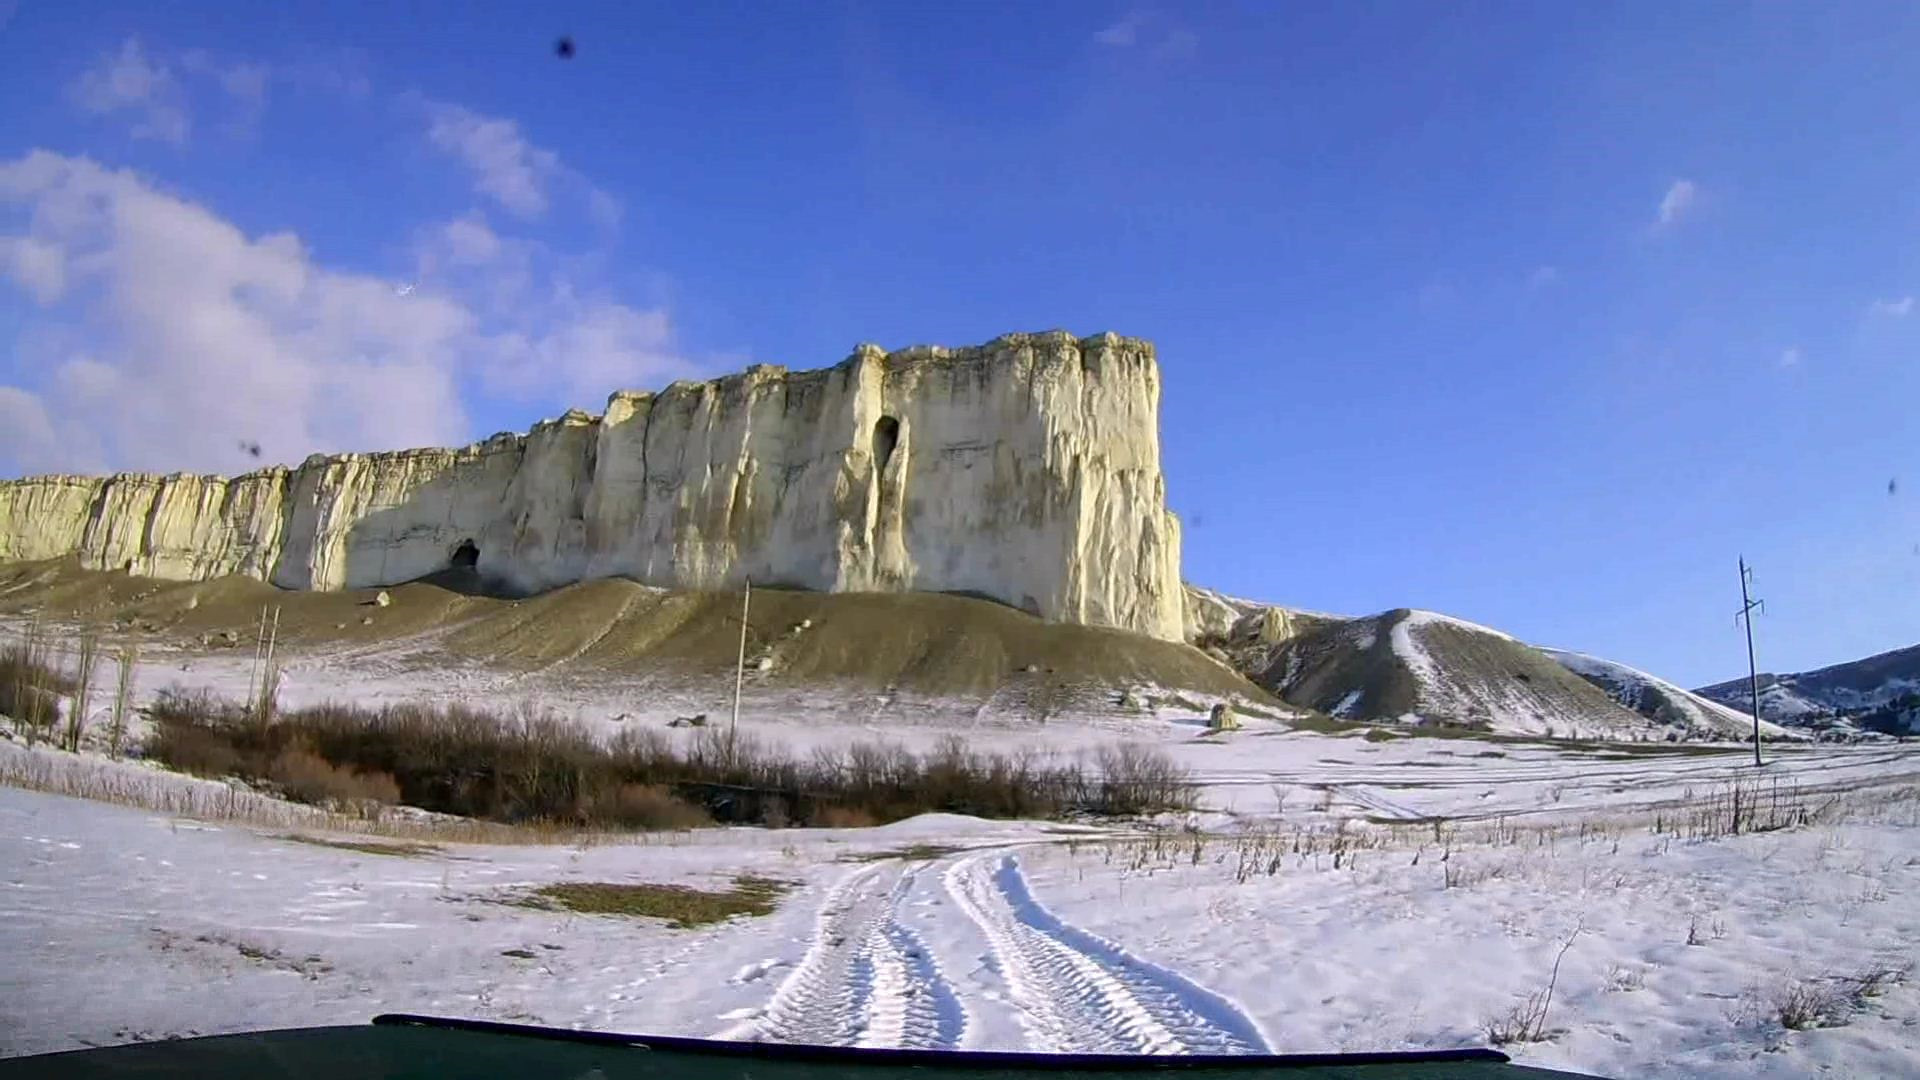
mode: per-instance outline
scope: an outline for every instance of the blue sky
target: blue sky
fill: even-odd
[[[1795,670],[1920,641],[1920,37],[1920,8],[1903,5],[1013,5],[556,4],[478,15],[471,4],[156,5],[0,2],[0,472],[250,467],[242,441],[289,462],[312,451],[465,439],[603,401],[608,391],[763,362],[822,367],[862,342],[971,344],[1013,329],[1115,330],[1156,340],[1164,368],[1163,442],[1172,505],[1185,518],[1188,578],[1240,595],[1333,612],[1429,607],[1696,684],[1740,672],[1735,556],[1757,564],[1762,666]],[[561,33],[578,42],[570,62],[551,52]]]

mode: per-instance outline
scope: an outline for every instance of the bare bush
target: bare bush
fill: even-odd
[[[284,781],[277,773],[301,765],[300,779],[320,785],[322,798],[333,797],[329,783],[301,754],[351,776],[367,774],[390,776],[403,802],[431,810],[510,823],[539,822],[636,827],[650,815],[626,805],[625,787],[655,788],[716,821],[783,824],[832,820],[884,822],[934,810],[997,818],[1056,818],[1080,815],[1132,815],[1189,807],[1193,799],[1188,775],[1162,753],[1138,746],[1101,752],[1097,779],[1077,760],[1023,753],[979,753],[953,738],[921,756],[897,745],[870,741],[796,757],[753,738],[705,728],[679,743],[656,731],[623,731],[608,744],[597,740],[578,722],[526,707],[508,716],[463,706],[394,705],[376,710],[333,704],[285,712],[265,723],[259,712],[206,695],[169,688],[147,710],[156,727],[147,751],[155,759],[198,774]],[[685,827],[686,814],[668,813],[669,827]]]
[[[111,757],[120,758],[125,748],[128,715],[130,710],[135,675],[139,660],[139,650],[136,644],[129,643],[122,647],[118,659],[118,675],[108,729],[108,750]]]
[[[1484,1028],[1489,1042],[1495,1045],[1543,1041],[1552,1035],[1546,1025],[1561,963],[1566,954],[1584,930],[1583,924],[1576,924],[1556,955],[1547,984],[1540,990],[1532,993],[1506,1013],[1485,1021]]]
[[[1828,979],[1796,980],[1779,991],[1773,999],[1773,1015],[1783,1027],[1794,1030],[1845,1025],[1851,1017],[1852,1008],[1845,993]]]
[[[1765,1011],[1783,1027],[1792,1030],[1846,1026],[1857,1012],[1867,1007],[1869,1001],[1882,995],[1888,987],[1904,982],[1911,972],[1910,964],[1898,963],[1871,966],[1853,974],[1824,976],[1794,980],[1774,991]]]
[[[147,741],[145,749],[148,756],[183,772],[212,779],[220,779],[236,775],[241,771],[242,756],[231,741],[219,732],[192,725],[170,723],[159,725]]]
[[[15,720],[22,738],[30,745],[37,740],[47,738],[59,715],[59,696],[72,692],[74,683],[56,666],[52,642],[37,620],[29,624],[21,640],[0,649],[0,713]]]
[[[1634,992],[1645,988],[1645,974],[1641,969],[1613,963],[1607,970],[1604,981],[1604,987],[1607,992],[1614,993]]]
[[[703,810],[676,797],[663,786],[628,783],[602,794],[591,812],[593,819],[619,828],[643,830],[686,830],[713,824],[711,819]]]
[[[99,654],[99,638],[93,631],[84,631],[79,638],[75,652],[76,667],[72,682],[72,697],[61,739],[62,747],[70,752],[78,752],[85,729],[91,704],[90,695],[92,678]]]
[[[293,746],[280,751],[269,765],[268,776],[288,797],[298,801],[343,810],[364,810],[400,802],[400,790],[392,775],[380,772],[350,769],[334,765],[303,747]]]
[[[1191,809],[1194,802],[1193,787],[1188,773],[1160,751],[1133,742],[1101,748],[1097,760],[1100,776],[1100,800],[1109,814],[1137,814],[1169,809]]]

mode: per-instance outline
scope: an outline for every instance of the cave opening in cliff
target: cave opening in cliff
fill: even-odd
[[[456,570],[469,570],[477,568],[479,553],[477,546],[470,538],[462,541],[451,556],[450,567]]]
[[[873,436],[873,454],[877,470],[884,471],[898,442],[900,427],[899,421],[895,417],[882,415],[876,423]]]

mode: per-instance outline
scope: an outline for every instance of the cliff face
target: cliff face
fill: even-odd
[[[660,393],[616,392],[600,417],[573,411],[522,436],[502,435],[465,448],[312,457],[296,469],[268,469],[232,479],[194,476],[40,477],[0,484],[0,561],[77,555],[84,565],[184,580],[240,573],[299,590],[397,584],[471,559],[482,574],[524,592],[593,577],[625,576],[648,584],[693,589],[737,588],[744,579],[830,591],[975,592],[1054,620],[1120,628],[1180,641],[1184,622],[1177,522],[1165,507],[1157,427],[1160,382],[1151,344],[1108,334],[1084,339],[1052,333],[1007,336],[975,349],[921,347],[890,353],[865,345],[835,368],[795,373],[767,365],[708,382],[677,382]]]

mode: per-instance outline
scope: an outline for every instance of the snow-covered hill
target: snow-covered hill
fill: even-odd
[[[1584,654],[1535,647],[1493,628],[1430,611],[1401,609],[1363,617],[1344,617],[1267,605],[1188,586],[1188,630],[1196,644],[1294,705],[1315,709],[1339,719],[1466,727],[1502,734],[1630,740],[1735,739],[1749,737],[1752,722],[1745,714],[1631,667]],[[1794,734],[1769,722],[1762,730],[1766,738],[1794,738]]]
[[[1762,718],[1790,726],[1835,730],[1865,730],[1904,735],[1920,734],[1920,644],[1807,672],[1782,675],[1767,673],[1759,676]],[[1751,695],[1748,679],[1740,678],[1698,689],[1697,694],[1735,708],[1745,708]]]
[[[1339,718],[1457,726],[1505,734],[1636,740],[1731,735],[1729,728],[1694,718],[1643,712],[1628,706],[1543,651],[1494,629],[1429,611],[1401,609],[1358,619],[1309,619],[1295,635],[1268,649],[1250,676],[1292,703],[1319,709]]]
[[[1670,728],[1736,737],[1750,736],[1752,727],[1751,716],[1623,664],[1579,653],[1543,648],[1546,654],[1604,691],[1616,701],[1651,721]],[[1777,725],[1763,720],[1763,736],[1778,737],[1788,734]]]

